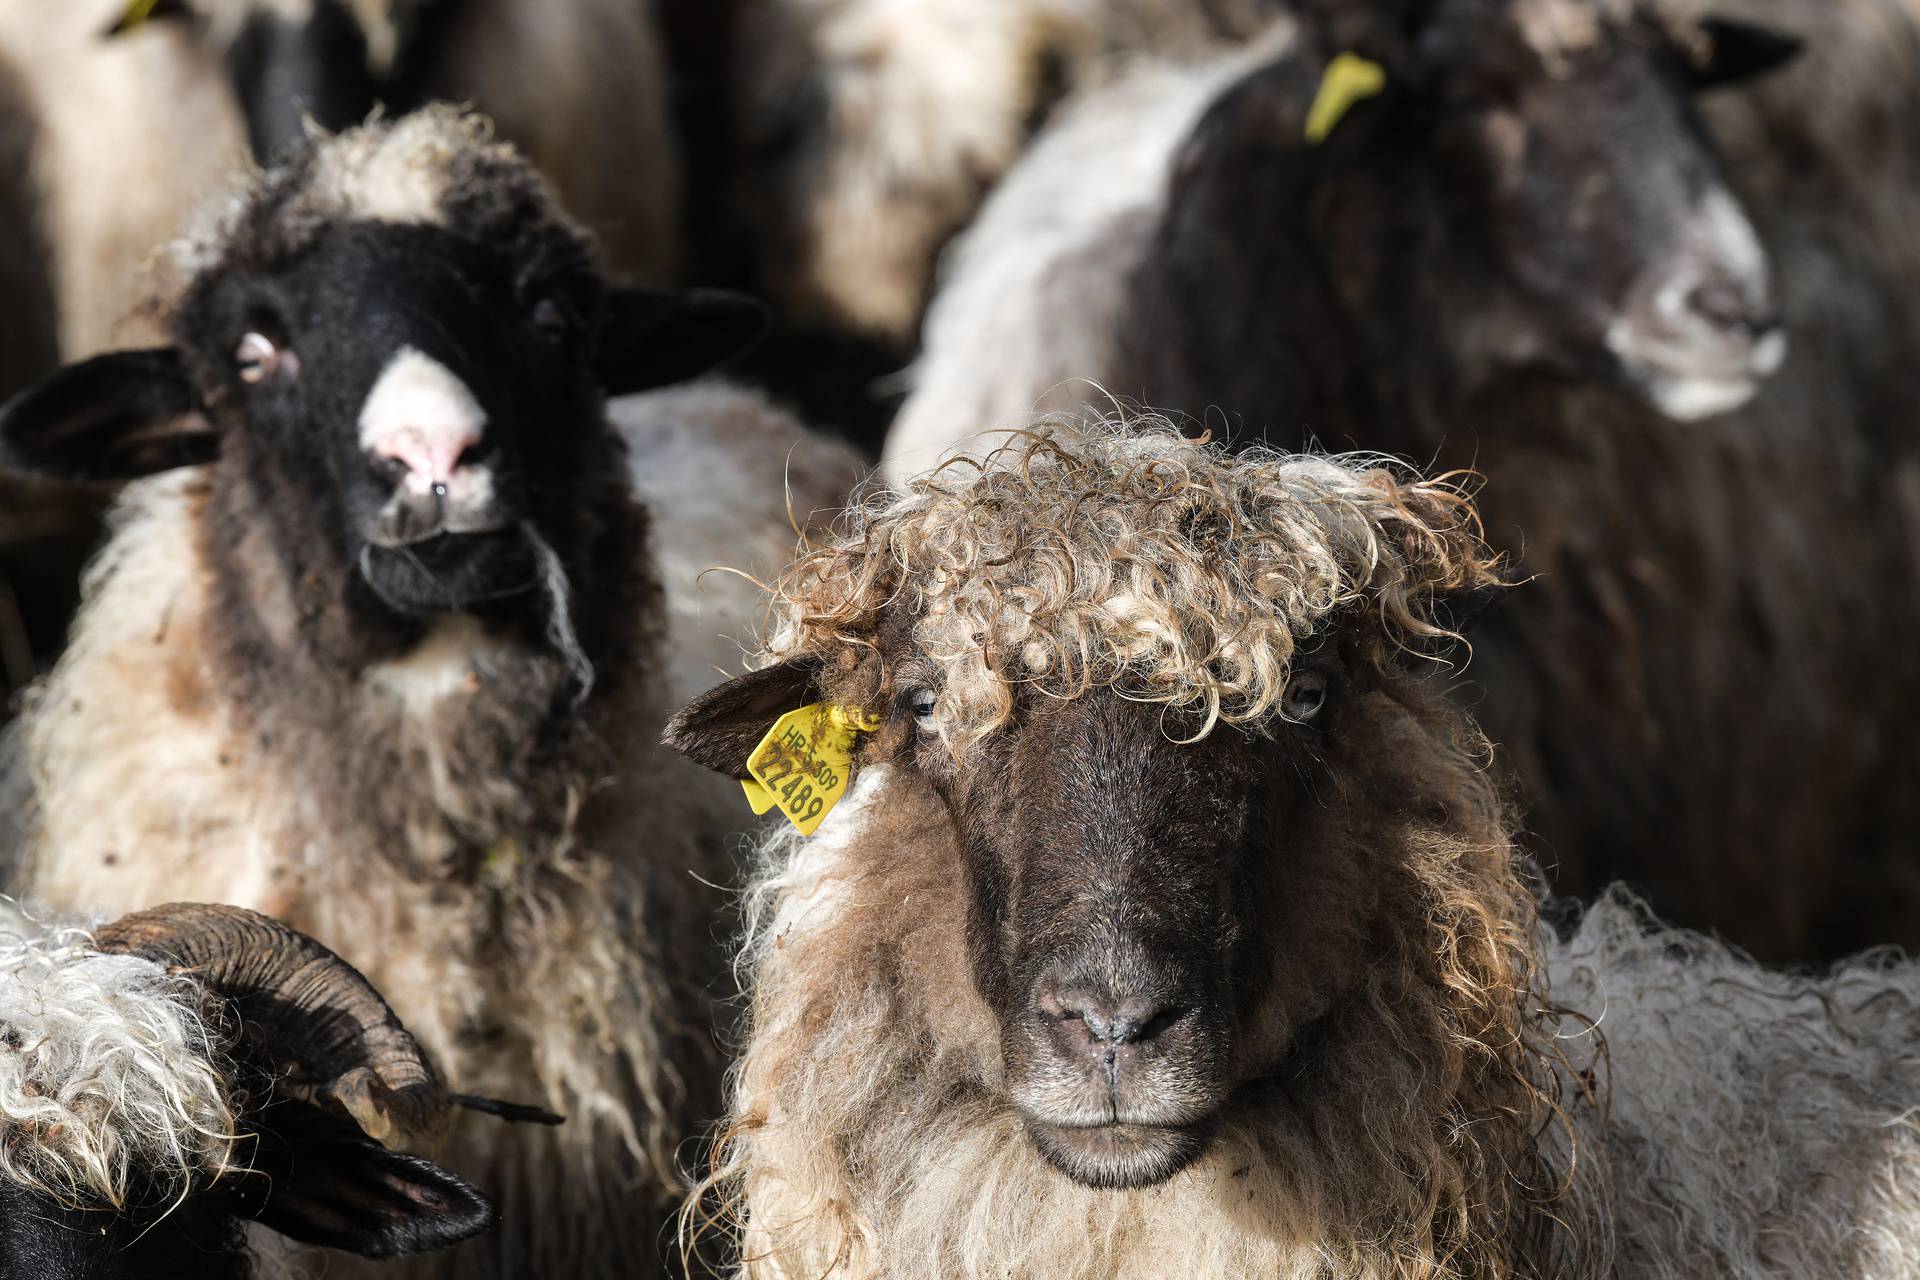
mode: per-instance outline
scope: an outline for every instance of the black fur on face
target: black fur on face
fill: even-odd
[[[1287,697],[1287,715],[1257,731],[1221,725],[1194,742],[1200,719],[1097,687],[1069,700],[1018,696],[1012,721],[955,761],[924,717],[938,698],[937,674],[897,628],[879,641],[891,707],[864,758],[914,770],[941,798],[967,861],[967,946],[974,984],[997,1020],[1005,1101],[1019,1112],[1037,1152],[1063,1174],[1093,1188],[1147,1187],[1171,1177],[1207,1151],[1217,1122],[1268,1087],[1326,1010],[1364,976],[1362,933],[1350,923],[1369,920],[1388,842],[1370,840],[1375,800],[1355,785],[1381,746],[1368,731],[1397,718],[1350,705],[1378,694],[1379,675],[1332,634],[1302,646]],[[859,702],[866,675],[835,677],[797,660],[743,677],[698,699],[670,723],[666,742],[701,763],[737,775],[754,743],[779,711],[814,700]]]
[[[1302,139],[1307,107],[1338,44],[1289,52],[1225,90],[1202,119],[1180,156],[1159,236],[1141,269],[1128,347],[1149,401],[1190,409],[1218,403],[1290,431],[1303,422],[1325,436],[1370,439],[1380,417],[1433,412],[1435,393],[1460,401],[1521,370],[1624,383],[1674,418],[1692,419],[1739,405],[1780,364],[1785,352],[1769,265],[1748,217],[1731,192],[1692,102],[1697,91],[1764,72],[1792,55],[1794,41],[1755,29],[1707,20],[1685,28],[1600,0],[1431,0],[1359,44],[1383,63],[1385,91],[1352,107],[1318,145]],[[1219,294],[1218,281],[1244,279],[1243,301]],[[1155,319],[1171,308],[1188,323],[1169,334]],[[1335,18],[1371,10],[1342,5]],[[1332,17],[1318,22],[1353,37]]]
[[[178,312],[174,330],[187,367],[228,440],[240,443],[253,481],[264,493],[315,504],[307,534],[325,538],[379,605],[401,614],[424,614],[511,599],[538,587],[539,562],[524,529],[530,526],[562,546],[578,520],[582,476],[602,476],[619,464],[600,412],[591,358],[604,298],[579,246],[562,238],[532,256],[509,255],[440,227],[347,223],[280,263],[234,263],[202,280]],[[430,475],[388,450],[395,438],[451,430],[445,416],[463,414],[471,444],[450,443]],[[266,340],[267,370],[247,359],[249,334]]]
[[[197,1196],[177,1207],[167,1204],[125,1213],[65,1206],[50,1198],[0,1179],[0,1280],[140,1280],[161,1276],[191,1276],[214,1280],[246,1280],[252,1273],[239,1225],[225,1206]]]

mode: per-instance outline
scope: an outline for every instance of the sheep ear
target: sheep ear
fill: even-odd
[[[676,293],[616,289],[609,297],[606,319],[601,330],[597,368],[601,386],[610,396],[633,393],[692,379],[751,349],[768,330],[770,315],[762,303],[743,295],[713,289]]]
[[[172,347],[107,354],[59,369],[0,407],[0,468],[74,481],[121,481],[210,461],[218,455],[218,438],[176,351]]]
[[[243,1177],[234,1185],[244,1213],[289,1239],[378,1259],[415,1254],[448,1247],[490,1228],[497,1216],[488,1198],[463,1180],[427,1160],[387,1150],[346,1121],[305,1103],[285,1102],[268,1110],[254,1167],[265,1178]]]
[[[795,659],[731,680],[696,698],[669,721],[662,742],[700,765],[737,779],[748,778],[747,764],[751,753],[782,714],[822,699],[816,681],[818,666],[810,660]]]
[[[1698,23],[1699,41],[1689,60],[1689,76],[1695,89],[1706,89],[1737,84],[1768,73],[1788,63],[1802,51],[1804,41],[1790,34],[1733,19],[1706,17]]]

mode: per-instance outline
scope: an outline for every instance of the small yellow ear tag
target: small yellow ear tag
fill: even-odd
[[[118,21],[112,29],[113,33],[120,34],[133,30],[148,20],[158,6],[160,0],[128,0]]]
[[[811,835],[848,788],[851,760],[858,733],[875,731],[881,723],[854,708],[816,702],[781,716],[749,755],[748,772],[753,776],[741,784],[756,815],[776,805],[803,835]]]
[[[1380,65],[1353,53],[1342,53],[1333,59],[1326,69],[1307,117],[1304,132],[1305,140],[1311,145],[1320,145],[1356,103],[1382,93],[1386,84],[1385,71]]]

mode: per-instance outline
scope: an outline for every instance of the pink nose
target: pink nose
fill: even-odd
[[[463,425],[438,429],[408,426],[378,435],[368,443],[374,457],[397,460],[407,469],[406,481],[410,486],[424,488],[450,480],[467,450],[480,441],[480,428]]]

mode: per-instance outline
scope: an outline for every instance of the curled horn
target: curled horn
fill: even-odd
[[[236,1057],[276,1077],[276,1093],[345,1112],[370,1138],[393,1150],[429,1156],[446,1136],[450,1113],[449,1095],[426,1053],[368,981],[356,969],[321,944],[279,922],[250,910],[218,905],[170,904],[129,915],[95,932],[95,947],[104,952],[136,955],[195,978],[233,1010]]]

